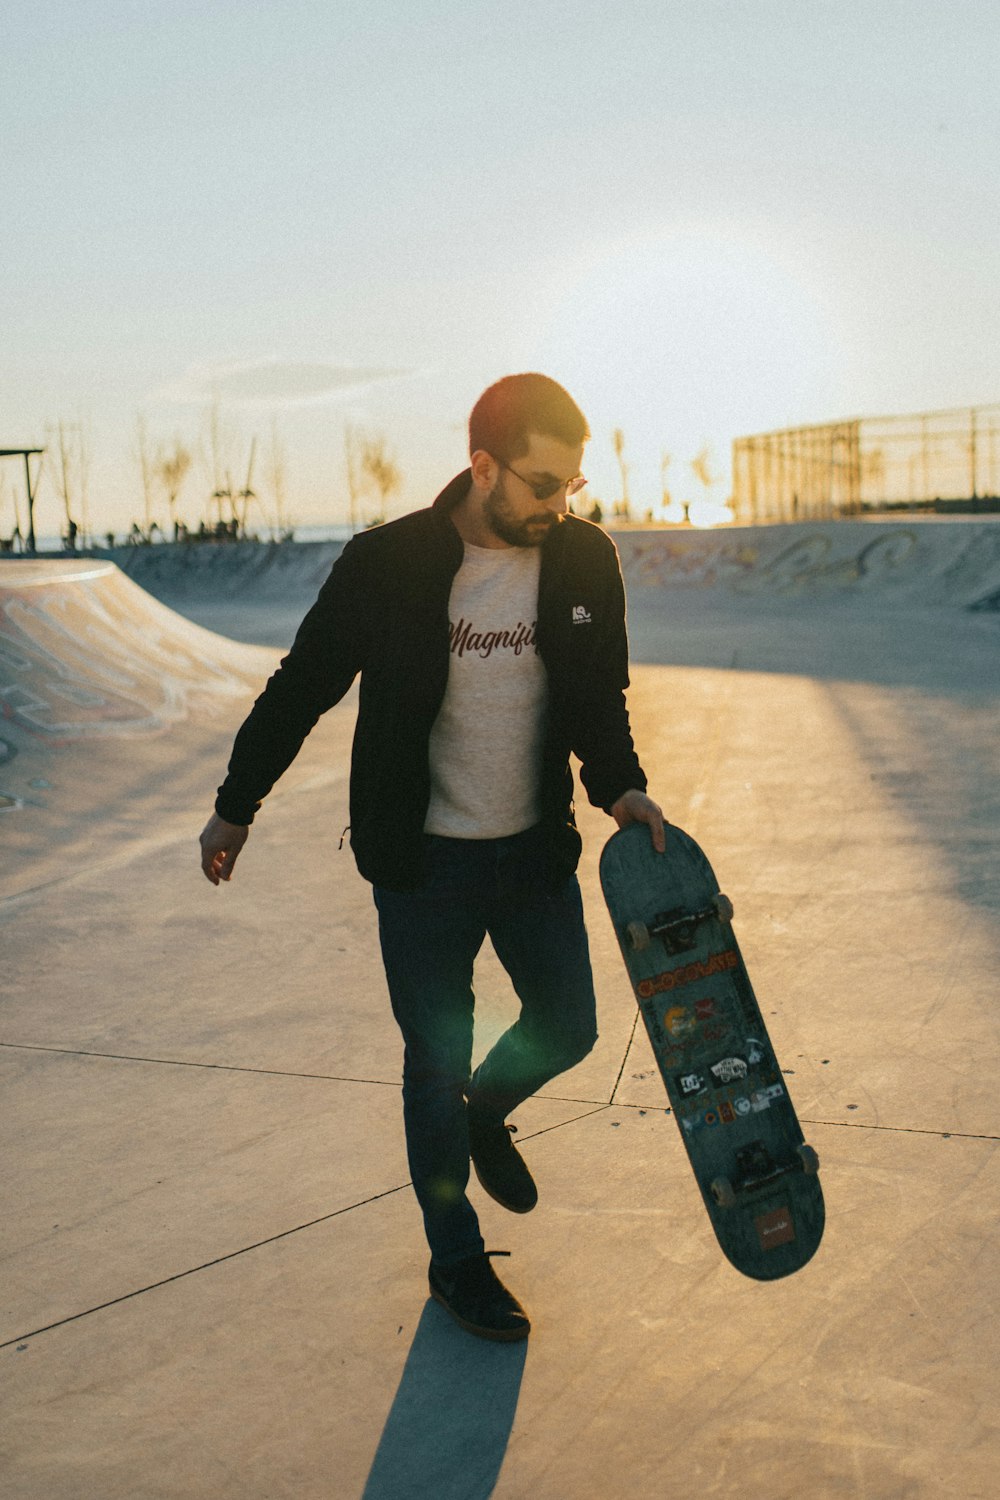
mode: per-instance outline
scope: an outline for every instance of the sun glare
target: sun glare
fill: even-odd
[[[627,241],[570,265],[557,283],[546,288],[545,306],[531,342],[535,365],[564,382],[586,411],[593,435],[586,459],[591,491],[608,510],[622,496],[622,478],[611,435],[621,430],[632,514],[638,518],[652,510],[656,519],[712,526],[732,518],[724,503],[730,492],[730,443],[738,435],[825,417],[838,355],[828,316],[803,277],[749,236],[741,241],[733,232],[701,230]]]

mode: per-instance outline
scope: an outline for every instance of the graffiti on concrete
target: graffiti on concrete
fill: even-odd
[[[630,582],[651,586],[678,584],[709,586],[722,582],[729,582],[746,575],[758,564],[761,548],[752,542],[735,542],[712,535],[693,537],[688,533],[681,539],[674,539],[661,532],[644,537],[631,534],[617,538],[628,570]]]
[[[823,534],[802,538],[781,551],[776,557],[758,569],[744,587],[786,593],[825,587],[845,587],[866,580],[882,579],[894,571],[911,553],[918,539],[911,530],[892,530],[875,537],[854,553],[832,558],[833,545],[830,537]]]
[[[224,664],[212,638],[164,608],[110,567],[83,574],[14,584],[0,591],[0,711],[10,723],[50,742],[97,737],[155,733],[222,696],[245,695],[247,680]]]
[[[825,587],[844,587],[869,579],[882,578],[898,568],[916,546],[916,534],[910,529],[896,528],[879,534],[852,553],[839,555],[831,535],[816,532],[796,539],[771,556],[773,533],[756,542],[717,534],[668,538],[661,533],[654,536],[620,538],[630,584],[653,586],[682,585],[712,586],[724,583],[739,592],[766,592],[789,593]]]

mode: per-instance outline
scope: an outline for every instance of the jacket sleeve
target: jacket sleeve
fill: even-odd
[[[368,636],[370,591],[364,587],[363,549],[349,541],[300,626],[290,650],[268,682],[236,736],[226,778],[218,792],[215,808],[220,817],[235,824],[250,824],[265,797],[293,760],[320,716],[344,697],[364,662]]]
[[[580,776],[592,804],[608,811],[623,793],[631,789],[646,790],[647,781],[634,747],[625,695],[629,682],[625,592],[616,551],[610,546],[605,556],[600,623],[586,673],[582,674],[574,692],[573,730],[571,748],[580,761]]]

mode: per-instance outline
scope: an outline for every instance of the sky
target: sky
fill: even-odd
[[[94,533],[144,520],[139,427],[151,457],[180,441],[194,456],[176,511],[194,523],[225,476],[242,488],[253,441],[257,522],[275,519],[274,455],[284,476],[285,517],[301,526],[347,519],[344,427],[385,440],[402,476],[389,515],[424,506],[466,462],[467,411],[488,383],[515,370],[541,369],[564,383],[586,412],[593,436],[584,464],[592,493],[609,506],[621,494],[612,433],[623,432],[633,508],[659,505],[664,479],[674,499],[726,498],[733,437],[797,424],[992,402],[1000,399],[996,226],[1000,219],[1000,11],[993,0],[629,0],[510,0],[502,6],[477,0],[256,0],[37,0],[6,17],[0,98],[0,447],[48,445],[35,516],[40,533],[65,525],[55,444],[62,423],[75,513]],[[25,491],[20,464],[0,462],[0,533],[9,533]],[[690,465],[707,448],[709,490]],[[154,490],[151,513],[164,525],[167,503]]]

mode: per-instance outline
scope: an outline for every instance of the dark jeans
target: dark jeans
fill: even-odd
[[[459,840],[426,835],[424,879],[417,890],[403,893],[375,888],[381,946],[393,1012],[404,1038],[403,1107],[409,1165],[433,1259],[443,1266],[484,1250],[477,1217],[466,1193],[470,1168],[465,1095],[480,1115],[503,1122],[508,1113],[552,1078],[584,1058],[596,1041],[596,1005],[579,887],[575,876],[553,889],[542,882],[538,870],[539,834],[533,830],[499,840]],[[473,962],[488,934],[522,1004],[519,1019],[501,1036],[470,1079],[473,1033]]]

